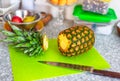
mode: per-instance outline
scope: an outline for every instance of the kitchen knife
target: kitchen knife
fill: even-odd
[[[81,65],[67,63],[56,62],[44,61],[39,61],[40,63],[49,64],[50,65],[63,67],[68,68],[79,70],[85,71],[95,74],[99,75],[106,76],[114,78],[119,78],[120,80],[120,73],[116,72],[109,71],[105,70],[99,70],[92,68],[94,67]]]

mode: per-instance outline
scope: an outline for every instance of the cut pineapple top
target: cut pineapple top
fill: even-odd
[[[15,46],[15,47],[20,49],[21,50],[26,54],[30,56],[36,56],[42,54],[43,52],[44,51],[48,49],[48,39],[46,35],[42,35],[41,33],[34,31],[29,31],[23,30],[18,27],[17,27],[14,25],[9,24],[10,28],[11,26],[12,32],[10,31],[6,31],[8,30],[1,31],[6,35],[6,39],[4,39],[4,42],[9,42]]]

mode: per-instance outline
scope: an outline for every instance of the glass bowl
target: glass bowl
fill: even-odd
[[[4,15],[3,18],[5,22],[9,22],[9,23],[18,27],[22,29],[29,30],[30,30],[35,27],[36,23],[37,25],[37,22],[39,22],[41,18],[42,18],[40,14],[38,13],[31,12],[27,10],[16,10],[15,12],[11,12]],[[28,22],[16,23],[18,22],[12,22],[12,17],[14,16],[19,16],[22,20],[28,16],[34,16],[35,17],[34,21]]]

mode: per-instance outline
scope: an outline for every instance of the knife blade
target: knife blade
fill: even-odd
[[[69,68],[77,70],[87,71],[87,72],[98,75],[111,77],[114,78],[119,78],[120,80],[120,73],[118,72],[114,72],[105,70],[101,70],[95,69],[91,66],[87,66],[74,64],[67,63],[57,62],[43,61],[37,61],[44,64],[49,64],[49,65],[62,67]]]

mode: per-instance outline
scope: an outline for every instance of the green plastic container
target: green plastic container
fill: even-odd
[[[113,9],[109,8],[108,13],[105,15],[103,15],[91,12],[87,11],[85,11],[83,10],[81,5],[77,5],[74,7],[73,16],[79,18],[77,19],[88,21],[93,22],[106,23],[107,21],[107,23],[112,21],[113,20],[117,19],[117,17],[115,11]]]

